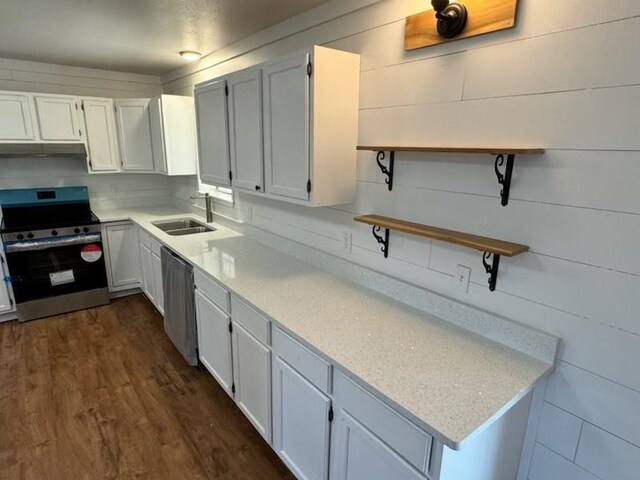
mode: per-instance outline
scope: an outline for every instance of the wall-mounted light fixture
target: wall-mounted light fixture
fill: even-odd
[[[466,25],[468,16],[467,8],[463,5],[459,3],[452,3],[448,0],[432,0],[431,3],[436,13],[438,34],[442,37],[447,38],[453,38],[462,33]]]
[[[430,0],[432,8],[415,14],[406,18],[404,42],[404,50],[413,50],[499,31],[513,28],[516,24],[516,19],[519,0]],[[429,2],[424,2],[426,7]]]

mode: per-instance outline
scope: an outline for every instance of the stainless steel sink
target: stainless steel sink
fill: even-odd
[[[182,236],[216,231],[216,229],[205,224],[190,218],[180,218],[182,219],[177,219],[153,222],[153,225],[169,235],[174,236]]]

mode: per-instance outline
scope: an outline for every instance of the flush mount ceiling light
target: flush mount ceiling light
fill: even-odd
[[[464,29],[466,25],[468,16],[467,8],[463,5],[459,3],[452,3],[448,0],[432,0],[431,3],[436,13],[437,23],[437,30],[439,35],[444,38],[453,38],[459,35]]]
[[[184,50],[186,51],[180,51],[179,53],[181,57],[187,61],[194,61],[199,59],[203,56],[200,52],[194,51]]]

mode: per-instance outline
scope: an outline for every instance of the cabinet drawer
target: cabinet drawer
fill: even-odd
[[[197,289],[226,313],[230,314],[230,295],[228,291],[222,287],[216,282],[197,269],[194,269],[194,280]]]
[[[275,353],[301,374],[309,381],[325,393],[330,393],[331,383],[331,365],[288,335],[276,327],[273,331],[272,346]]]
[[[159,241],[152,237],[151,238],[151,247],[150,247],[153,254],[157,255],[159,258],[161,255],[161,249],[162,245]]]
[[[270,321],[250,307],[237,297],[234,294],[231,298],[231,309],[233,320],[245,328],[248,332],[265,345],[270,345]]]
[[[335,376],[333,385],[335,404],[337,408],[348,413],[393,450],[420,471],[427,474],[429,469],[430,459],[433,440],[431,436],[406,419],[341,373],[337,372]]]
[[[151,236],[144,229],[140,228],[139,231],[139,239],[140,243],[150,249],[151,249]]]

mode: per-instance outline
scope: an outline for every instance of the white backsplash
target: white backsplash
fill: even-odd
[[[156,204],[159,202],[166,203],[171,191],[169,178],[161,175],[149,174],[88,174],[85,160],[64,158],[10,158],[0,160],[0,189],[55,187],[78,186],[87,186],[89,190],[91,203],[94,208],[106,208],[124,206],[143,206]]]

